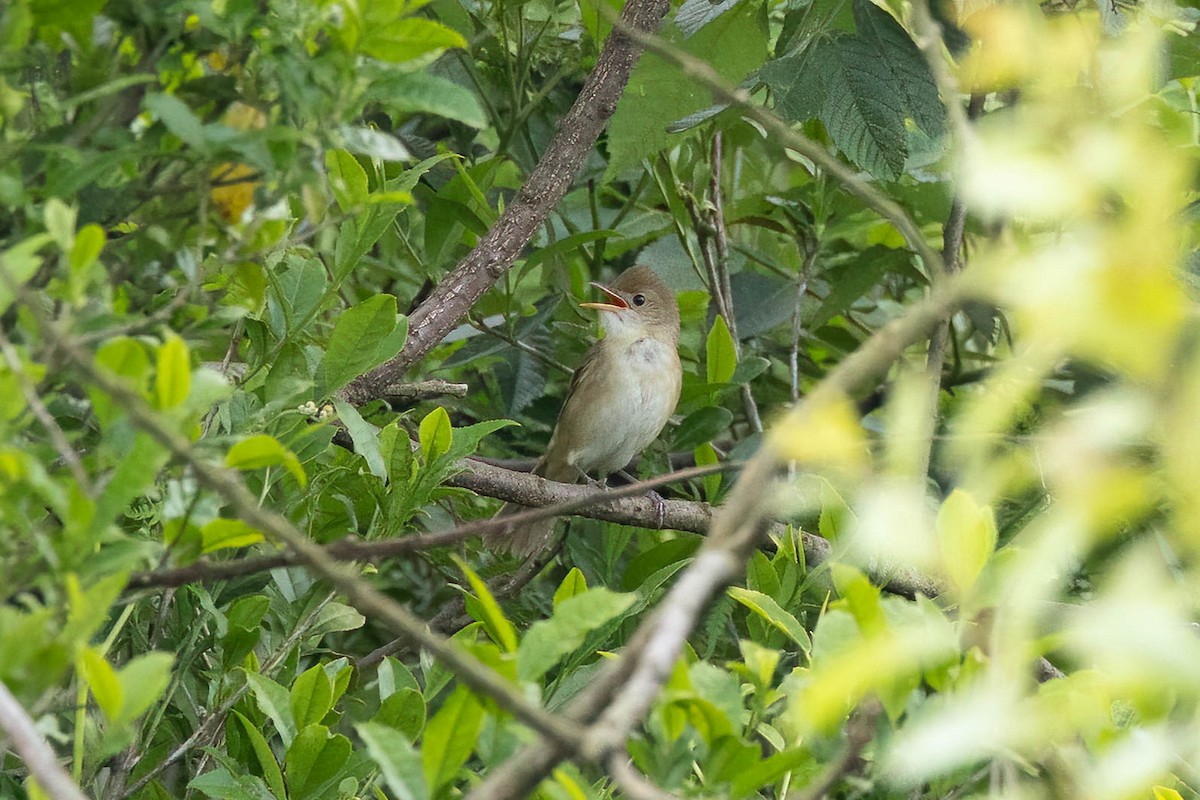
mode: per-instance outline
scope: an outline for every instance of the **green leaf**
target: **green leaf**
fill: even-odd
[[[173,408],[183,403],[190,391],[191,375],[188,348],[181,338],[170,333],[157,350],[157,366],[155,378],[155,395],[158,408],[164,410]]]
[[[275,798],[287,798],[282,772],[272,750],[264,736],[254,724],[243,715],[236,710],[232,712],[241,725],[244,734],[250,743],[266,782]]]
[[[305,800],[327,797],[342,777],[342,771],[352,751],[352,745],[346,737],[339,734],[333,734],[324,726],[313,724],[302,729],[288,748],[285,757],[285,781],[288,791],[288,800]]]
[[[969,493],[961,489],[955,489],[946,499],[939,510],[936,524],[943,565],[947,573],[961,592],[966,592],[972,587],[995,549],[997,538],[997,530],[994,516],[989,506],[980,506]]]
[[[711,384],[728,383],[736,370],[737,364],[736,348],[729,330],[723,316],[717,315],[706,339],[706,374],[707,382]]]
[[[481,620],[493,641],[506,652],[511,653],[517,651],[517,635],[512,623],[508,620],[485,582],[471,569],[469,565],[456,554],[451,554],[451,558],[467,578],[483,616]]]
[[[151,652],[133,658],[120,669],[117,675],[125,701],[119,713],[112,718],[117,725],[131,723],[159,701],[170,683],[174,657],[171,653]]]
[[[751,355],[744,357],[738,364],[729,380],[733,385],[743,385],[749,383],[762,374],[770,367],[772,361],[761,356]]]
[[[886,273],[898,271],[911,262],[911,256],[908,251],[875,245],[859,253],[851,261],[826,273],[832,288],[806,326],[812,330],[819,329],[835,316],[848,312],[855,301],[880,281]]]
[[[289,747],[298,733],[291,710],[290,697],[287,689],[269,678],[254,672],[247,672],[246,677],[259,709],[271,719],[285,746]]]
[[[737,587],[731,587],[726,591],[730,596],[787,636],[807,654],[811,649],[811,641],[807,632],[793,614],[781,608],[774,599],[762,593]]]
[[[92,222],[80,229],[76,235],[69,257],[71,295],[76,304],[83,298],[88,270],[97,260],[106,242],[105,230]]]
[[[125,690],[115,671],[95,647],[85,647],[80,654],[79,669],[93,697],[108,718],[115,721],[120,715],[125,704]]]
[[[43,263],[43,259],[36,253],[54,240],[49,234],[36,234],[5,250],[0,258],[0,268],[7,273],[7,280],[0,280],[0,314],[7,310],[15,298],[10,283],[18,287],[22,286],[36,273]]]
[[[368,753],[378,766],[388,787],[397,800],[424,800],[429,797],[421,759],[405,736],[393,728],[367,721],[354,727],[367,747]]]
[[[263,534],[240,520],[219,518],[210,521],[201,528],[202,544],[201,552],[206,554],[222,549],[245,547],[263,541]]]
[[[772,755],[736,775],[731,786],[731,795],[734,799],[749,796],[766,785],[775,783],[785,775],[798,769],[815,770],[821,767],[809,747],[795,747]]]
[[[929,69],[928,61],[898,21],[886,10],[867,0],[853,0],[853,11],[859,35],[872,46],[878,61],[894,76],[904,102],[904,111],[925,133],[934,138],[941,136],[945,130],[945,110],[940,100],[935,80]]]
[[[95,508],[88,531],[89,536],[98,537],[118,515],[126,511],[132,502],[152,485],[159,471],[168,459],[168,452],[146,433],[135,433],[132,445],[111,476]]]
[[[348,152],[369,158],[392,162],[409,160],[412,156],[402,142],[394,136],[369,127],[344,125],[338,128],[337,132],[340,143]],[[396,202],[412,203],[411,195],[401,192],[395,192],[391,198]],[[364,199],[371,200],[371,196]]]
[[[284,261],[291,266],[278,275],[268,270],[267,276],[271,281],[272,291],[269,298],[269,319],[273,329],[279,338],[303,328],[318,309],[328,289],[328,280],[325,269],[318,259],[290,256]]]
[[[671,142],[680,141],[687,134],[667,134],[667,125],[712,104],[712,94],[671,64],[654,54],[646,53],[639,61],[619,101],[617,109],[609,125],[608,141],[610,157],[604,180],[610,180],[640,163],[646,156],[666,149]],[[765,60],[768,48],[768,33],[765,5],[758,3],[741,3],[705,25],[696,34],[686,38],[676,25],[671,26],[666,37],[668,42],[709,63],[725,81],[736,85]],[[713,59],[713,53],[721,53],[721,58]]]
[[[695,446],[693,450],[696,466],[702,466],[715,465],[719,463],[719,458],[714,447],[708,441]],[[715,502],[720,490],[723,477],[719,472],[706,476],[702,479],[705,499],[709,502]]]
[[[728,430],[733,420],[733,414],[728,409],[718,406],[706,406],[691,413],[682,421],[675,431],[672,438],[673,449],[684,450],[695,448],[716,438]]]
[[[403,346],[407,336],[407,317],[397,316],[395,296],[379,294],[341,313],[329,339],[325,356],[318,371],[320,392],[324,396],[328,396],[356,377],[396,355]]]
[[[418,17],[410,17],[396,20],[384,25],[370,27],[365,31],[359,46],[363,53],[387,62],[400,63],[418,59],[429,60],[436,57],[449,48],[465,48],[467,44],[465,39],[457,32],[435,21]]]
[[[381,450],[378,429],[363,418],[356,408],[335,396],[333,404],[353,443],[355,452],[363,457],[372,475],[382,479],[387,479],[387,471]]]
[[[483,707],[465,686],[459,685],[451,694],[442,707],[431,719],[426,728],[421,752],[425,778],[432,795],[436,795],[441,788],[453,780],[474,749],[484,718]]]
[[[445,409],[439,406],[435,408],[423,418],[419,426],[418,437],[424,461],[427,465],[436,457],[450,451],[453,435],[453,431],[448,414]]]
[[[325,161],[331,189],[340,208],[344,211],[348,212],[365,203],[368,195],[368,182],[366,174],[358,160],[349,152],[342,150],[331,150],[326,152]]]
[[[374,722],[394,728],[405,736],[411,742],[415,742],[425,726],[426,710],[424,697],[417,688],[405,687],[391,694],[381,703],[380,708],[373,719]]]
[[[564,601],[587,591],[588,588],[586,578],[577,566],[572,568],[560,583],[553,596],[553,603],[556,608]]]
[[[311,724],[320,723],[333,707],[333,686],[322,666],[318,664],[310,668],[295,679],[290,690],[290,706],[297,729],[302,729]]]
[[[488,120],[475,94],[465,87],[446,78],[426,71],[389,74],[381,80],[374,81],[367,94],[382,103],[392,113],[418,113],[435,115],[458,121],[478,129],[486,127]]]
[[[46,201],[43,211],[43,216],[47,231],[53,238],[63,252],[70,252],[75,236],[76,210],[56,197],[51,197]]]
[[[539,679],[565,657],[583,645],[587,634],[621,615],[633,605],[637,598],[635,593],[616,593],[601,586],[565,599],[556,605],[553,615],[548,619],[534,623],[523,638],[517,652],[517,675],[522,680],[531,681]]]
[[[151,93],[146,95],[144,102],[145,107],[165,125],[167,129],[186,144],[202,152],[207,152],[208,146],[203,125],[188,105],[173,95],[161,93]]]
[[[907,155],[906,113],[904,89],[876,49],[876,43],[855,35],[841,35],[819,41],[800,52],[777,60],[766,66],[760,73],[776,97],[776,110],[787,119],[798,122],[818,116],[839,149],[852,161],[881,179],[894,179],[902,172]]]
[[[330,602],[325,605],[318,614],[316,619],[309,631],[310,636],[319,636],[329,633],[356,630],[365,624],[365,618],[355,609],[347,605],[336,602]]]
[[[221,767],[196,777],[188,783],[188,787],[217,800],[277,800],[261,779],[256,776],[239,774],[235,776],[228,769]]]
[[[267,434],[255,434],[234,444],[229,450],[225,460],[226,466],[241,470],[258,469],[282,464],[295,478],[302,487],[307,485],[307,477],[296,455],[273,437]]]

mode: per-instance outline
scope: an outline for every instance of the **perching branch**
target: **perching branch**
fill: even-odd
[[[556,204],[567,192],[612,114],[643,48],[639,40],[626,34],[631,31],[645,33],[657,31],[669,7],[665,0],[629,0],[620,16],[621,28],[614,28],[597,59],[596,65],[570,110],[561,119],[538,164],[492,228],[410,316],[408,340],[398,356],[353,381],[341,393],[347,401],[358,404],[380,397],[385,387],[398,381],[406,369],[435,347],[503,273],[508,270]]]
[[[783,458],[778,442],[769,436],[761,449],[748,463],[724,504],[715,514],[708,539],[658,608],[636,629],[620,659],[607,665],[568,705],[564,715],[578,724],[586,726],[581,754],[587,759],[607,759],[620,752],[631,730],[641,722],[664,683],[685,642],[711,601],[745,569],[745,562],[768,530],[769,495]],[[962,290],[957,280],[951,280],[880,330],[830,372],[823,382],[791,414],[802,415],[876,377],[890,366],[908,346],[927,334],[929,328],[961,301]],[[468,800],[515,800],[528,794],[561,760],[574,755],[567,747],[543,735],[538,743],[523,749],[495,769],[468,795]]]

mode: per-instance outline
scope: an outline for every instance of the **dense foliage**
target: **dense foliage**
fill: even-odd
[[[860,0],[687,0],[672,5],[659,49],[641,59],[602,138],[523,256],[408,376],[441,382],[422,399],[346,403],[343,388],[405,347],[409,313],[512,204],[596,62],[621,4],[570,0],[6,0],[0,21],[0,677],[85,794],[98,798],[446,798],[470,792],[536,735],[501,701],[408,638],[378,655],[399,631],[302,565],[226,577],[204,569],[280,551],[204,468],[233,469],[261,507],[281,514],[315,543],[391,541],[490,517],[501,501],[451,484],[471,454],[526,468],[544,448],[575,365],[595,335],[588,283],[648,263],[680,293],[684,387],[674,421],[634,468],[640,477],[771,453],[789,463],[774,482],[739,486],[735,470],[670,485],[666,498],[720,504],[739,491],[780,522],[700,620],[626,747],[642,785],[581,751],[544,775],[541,797],[682,796],[782,798],[810,786],[838,797],[1174,797],[1200,782],[1198,593],[1200,356],[1194,302],[1195,162],[1200,139],[1198,12],[1163,0],[1139,4],[922,3]],[[479,538],[355,564],[358,573],[549,712],[559,712],[624,649],[693,560],[703,534],[602,523],[586,512],[567,518],[563,548],[532,574]],[[15,716],[0,712],[0,798],[47,797],[20,751]],[[880,355],[889,331],[934,303],[955,313]],[[746,96],[742,106],[697,77],[696,58]],[[832,542],[832,555],[817,566],[807,556],[802,531]],[[200,564],[195,578],[175,587],[154,582],[165,569]],[[853,390],[789,409],[835,376]],[[759,116],[765,107],[806,137],[786,141]],[[834,170],[803,151],[813,141],[838,160]]]

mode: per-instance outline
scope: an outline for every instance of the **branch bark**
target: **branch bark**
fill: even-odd
[[[543,155],[515,197],[492,228],[410,316],[408,338],[402,351],[393,359],[351,382],[341,393],[348,402],[361,404],[381,396],[386,387],[397,382],[406,370],[439,343],[478,300],[512,264],[557,203],[567,192],[614,111],[643,46],[624,31],[657,32],[670,5],[664,0],[629,0],[621,16],[621,28],[614,28],[598,58],[595,67],[569,112],[561,119]]]

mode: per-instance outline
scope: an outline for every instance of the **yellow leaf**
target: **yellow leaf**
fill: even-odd
[[[155,395],[159,409],[169,409],[180,405],[187,397],[190,391],[191,376],[188,349],[180,337],[170,334],[158,349],[155,382]]]
[[[783,459],[814,465],[836,466],[858,470],[866,464],[868,453],[862,429],[853,406],[847,398],[841,396],[836,399],[814,404],[810,401],[801,405],[771,431],[769,441]]]

